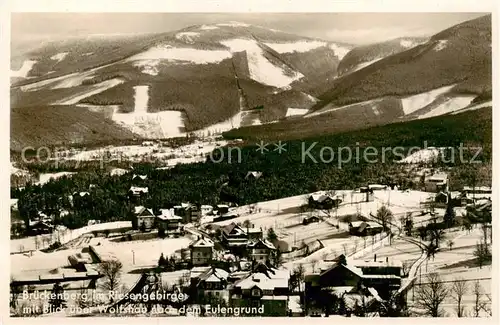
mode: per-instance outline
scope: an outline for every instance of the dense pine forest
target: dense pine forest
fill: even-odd
[[[472,165],[466,162],[477,152],[471,150],[464,153],[465,162],[438,162],[429,167],[447,169],[451,176],[451,189],[459,189],[465,185],[477,185],[490,182],[492,130],[492,109],[484,109],[455,115],[388,125],[362,130],[286,142],[286,152],[278,153],[273,144],[268,145],[264,155],[259,152],[253,142],[241,148],[238,160],[238,151],[231,147],[213,151],[212,157],[201,163],[179,165],[169,170],[157,170],[155,165],[150,163],[134,164],[133,171],[122,176],[110,176],[106,168],[102,169],[96,164],[87,163],[86,168],[70,177],[63,177],[40,186],[28,184],[23,190],[11,188],[11,197],[19,199],[18,204],[20,216],[26,222],[40,211],[50,215],[56,215],[56,222],[71,228],[82,227],[89,220],[113,221],[130,219],[133,205],[140,204],[156,210],[184,202],[203,204],[215,204],[221,202],[231,202],[240,205],[302,194],[323,189],[351,189],[372,183],[397,184],[401,187],[420,189],[421,182],[408,165],[397,163],[398,158],[391,152],[385,152],[385,162],[378,156],[370,156],[371,160],[378,159],[375,163],[354,159],[339,164],[337,149],[341,147],[351,147],[353,154],[358,147],[360,156],[370,147],[377,148],[403,146],[402,154],[414,146],[422,148],[425,144],[438,147],[458,147],[461,143],[467,147],[483,147],[482,151],[475,159],[482,163]],[[134,203],[128,199],[127,192],[133,183],[131,174],[145,174],[149,176],[142,185],[149,187],[149,194]],[[69,195],[86,190],[91,195],[70,202]],[[245,180],[248,171],[259,171],[263,173],[262,178]],[[304,155],[304,150],[312,146],[309,155],[317,159],[317,163]],[[329,152],[321,149],[325,147],[334,148],[334,157],[330,160]],[[61,209],[69,211],[68,215],[60,216]],[[320,162],[321,153],[328,162]],[[43,166],[39,165],[38,170],[43,172]],[[231,161],[227,158],[231,151]]]

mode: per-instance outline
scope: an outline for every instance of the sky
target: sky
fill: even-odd
[[[11,20],[11,28],[12,42],[22,42],[43,39],[59,39],[71,36],[85,36],[91,34],[108,34],[151,33],[171,31],[198,24],[207,24],[231,21],[237,21],[276,29],[295,34],[358,45],[377,42],[404,36],[429,36],[461,22],[485,15],[485,13],[465,13],[461,12],[447,13],[356,13],[349,13],[167,13],[12,13]]]

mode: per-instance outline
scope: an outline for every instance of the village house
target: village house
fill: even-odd
[[[156,219],[158,228],[159,229],[163,230],[168,233],[176,233],[180,231],[181,224],[182,220],[182,217],[175,215],[175,211],[172,207],[172,209],[160,209],[160,213],[157,217]]]
[[[276,252],[276,247],[266,239],[258,239],[260,240],[250,241],[247,245],[247,249],[249,258],[254,261],[263,263],[270,260]]]
[[[359,221],[349,222],[349,232],[351,235],[362,236],[372,236],[376,234],[381,233],[383,230],[383,226],[375,222]]]
[[[288,315],[289,309],[289,284],[290,274],[288,270],[282,270],[273,268],[261,263],[259,263],[250,274],[239,280],[230,288],[230,305],[236,307],[263,307],[264,314],[260,314],[257,316],[284,316]]]
[[[246,231],[241,227],[237,225],[234,222],[222,228],[221,237],[221,241],[228,246],[246,246],[248,239]]]
[[[143,187],[131,186],[128,192],[128,195],[131,200],[135,200],[136,201],[141,198],[148,194],[149,190],[147,187]]]
[[[132,179],[133,183],[137,184],[141,184],[145,181],[147,180],[147,175],[143,175],[133,174]]]
[[[143,229],[147,231],[152,229],[154,226],[156,217],[152,209],[148,209],[143,206],[136,206],[134,209],[134,217],[137,223],[137,227],[140,229]]]
[[[342,199],[338,196],[332,196],[328,194],[312,194],[308,199],[308,204],[310,208],[317,209],[326,209],[326,210],[338,207],[342,201]]]
[[[203,237],[199,237],[189,245],[190,250],[191,254],[190,255],[192,266],[208,265],[212,262],[214,253],[214,243],[211,239]]]
[[[441,191],[447,192],[448,190],[448,186],[449,182],[448,175],[444,173],[437,173],[425,179],[424,185],[426,193],[427,192],[433,192],[435,193]]]
[[[303,225],[307,225],[311,223],[316,223],[320,222],[320,218],[318,216],[312,215],[313,216],[308,216],[304,217],[303,221]]]
[[[174,210],[176,215],[182,217],[182,222],[185,223],[198,222],[201,218],[201,210],[196,205],[189,203],[181,203],[181,205],[178,205],[174,206]]]
[[[229,273],[222,269],[209,266],[207,267],[195,267],[190,271],[191,291],[194,295],[193,300],[199,302],[203,301],[208,303],[213,296],[214,297],[225,300],[227,303],[229,300],[229,291],[227,290]]]

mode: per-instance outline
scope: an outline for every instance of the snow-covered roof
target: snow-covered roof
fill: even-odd
[[[167,221],[167,220],[169,221],[182,220],[182,217],[175,215],[174,210],[175,209],[160,209],[161,214],[157,216],[159,219]]]
[[[248,248],[252,248],[261,244],[272,250],[275,250],[276,248],[272,243],[265,239],[260,239],[258,240],[249,242],[247,245]]]
[[[147,179],[147,175],[140,175],[134,174],[132,178],[133,179],[140,178],[141,180],[145,180]]]
[[[448,179],[448,175],[444,173],[437,173],[427,178],[427,181],[446,181]]]
[[[142,214],[145,211],[149,212],[149,216],[153,217],[155,216],[153,210],[149,208],[147,209],[143,206],[138,206],[133,209],[136,211],[134,211],[136,215]]]
[[[149,193],[147,192],[149,191],[147,187],[141,187],[131,186],[130,190],[129,191],[133,192],[133,194],[145,193]]]
[[[255,178],[260,178],[263,174],[262,172],[254,171],[250,171],[246,174],[245,178],[247,178],[251,176],[253,176]]]
[[[493,188],[485,186],[476,187],[472,188],[474,187],[465,186],[463,189],[464,191],[471,192],[482,192],[491,193]]]
[[[210,239],[205,237],[202,237],[198,239],[188,246],[193,247],[212,247],[214,246],[214,242]]]

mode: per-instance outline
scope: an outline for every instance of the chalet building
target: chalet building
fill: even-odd
[[[330,209],[338,207],[342,202],[341,198],[337,196],[333,196],[325,194],[314,194],[309,197],[308,202],[309,207],[315,209]]]
[[[287,316],[289,309],[289,282],[290,274],[288,270],[280,270],[269,267],[263,264],[258,264],[254,271],[235,283],[230,289],[229,295],[230,297],[230,305],[236,307],[255,307],[263,309],[264,314],[260,314],[257,316]]]
[[[261,178],[263,174],[262,172],[254,171],[250,171],[246,174],[245,179],[246,180],[255,180]]]
[[[205,216],[210,214],[211,212],[212,214],[213,208],[211,205],[201,205],[200,209],[201,211],[201,216]]]
[[[248,239],[247,233],[243,228],[233,223],[230,224],[222,228],[221,237],[222,235],[221,241],[228,246],[246,246]]]
[[[90,197],[90,193],[86,191],[82,191],[80,192],[75,192],[71,194],[73,195],[68,196],[69,201],[72,207],[79,206],[88,202],[89,202]]]
[[[351,235],[362,236],[372,236],[376,234],[381,233],[383,230],[383,226],[375,222],[360,221],[356,221],[354,222],[350,222],[349,225],[349,232]]]
[[[36,220],[38,221],[30,221],[29,228],[27,232],[27,234],[31,236],[45,234],[49,234],[53,232],[54,228],[54,226],[49,222],[41,220]]]
[[[211,297],[215,297],[223,299],[227,302],[229,301],[229,291],[227,290],[229,273],[223,269],[207,266],[209,267],[194,267],[191,271],[190,279],[191,281],[191,292],[194,293],[194,300],[198,302],[203,301],[207,302]]]
[[[210,238],[201,237],[196,240],[189,245],[190,251],[191,252],[190,256],[191,262],[193,266],[208,265],[212,262],[214,254],[214,243]]]
[[[270,260],[276,251],[276,247],[270,242],[264,239],[260,239],[255,241],[250,241],[247,245],[247,249],[250,260],[263,263]]]
[[[229,211],[229,206],[224,204],[221,204],[216,206],[216,210],[218,215],[223,215],[228,213]]]
[[[146,230],[151,230],[154,226],[156,217],[152,209],[148,209],[143,206],[137,206],[134,210],[134,216],[137,222],[137,226],[140,230],[142,228]]]
[[[181,203],[181,205],[178,205],[174,206],[174,210],[176,215],[182,217],[182,222],[185,223],[197,222],[200,220],[201,216],[201,210],[196,205],[189,203]]]
[[[425,179],[425,191],[428,192],[433,192],[435,193],[441,191],[447,192],[448,190],[448,186],[449,182],[448,175],[444,173],[439,173],[441,174],[435,174]]]
[[[318,290],[329,290],[334,291],[340,288],[344,288],[348,287],[350,293],[359,293],[360,288],[366,288],[372,291],[372,295],[386,299],[390,297],[391,293],[398,290],[401,286],[402,264],[400,261],[391,261],[387,260],[377,261],[375,256],[373,261],[359,261],[347,260],[343,254],[332,264],[320,268],[319,272],[307,275],[305,279],[306,289],[306,296],[313,297],[318,294]]]
[[[149,193],[149,189],[147,187],[143,187],[131,186],[128,192],[130,198],[138,198],[143,197]]]
[[[175,215],[175,211],[172,207],[172,209],[161,209],[160,211],[160,215],[156,216],[156,220],[158,228],[159,229],[165,230],[165,232],[170,233],[174,233],[179,232],[181,227],[182,217]]]
[[[311,223],[316,223],[320,222],[320,218],[317,216],[306,216],[303,220],[303,225],[307,225]]]

